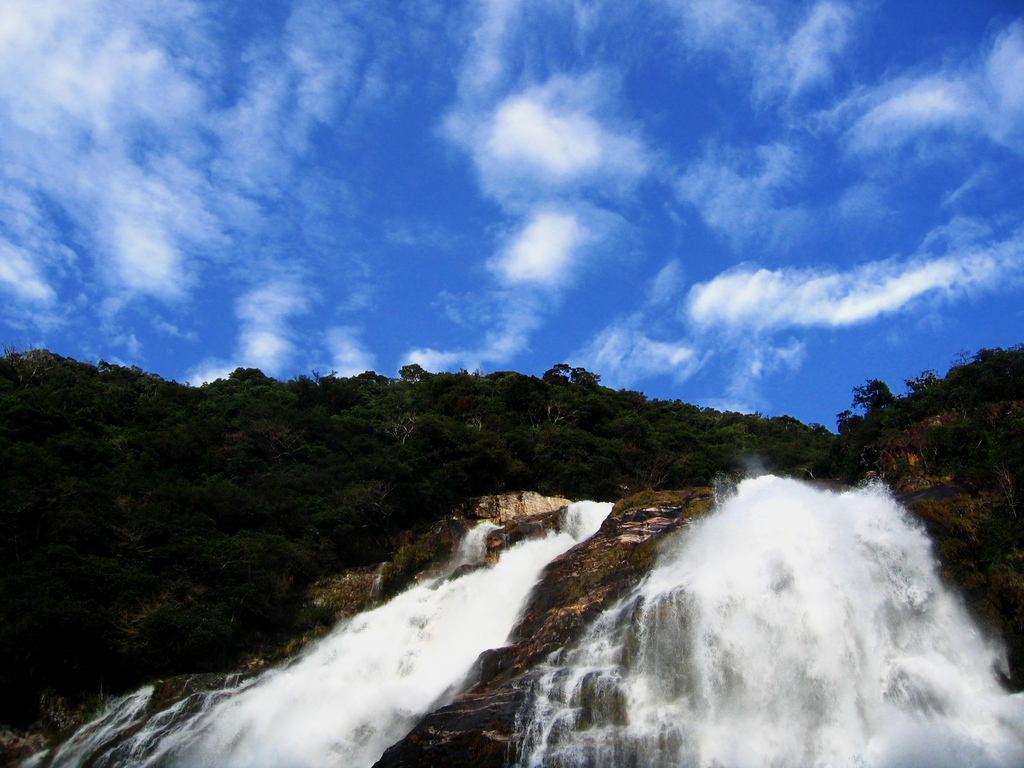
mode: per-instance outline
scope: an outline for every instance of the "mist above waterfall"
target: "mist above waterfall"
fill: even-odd
[[[1006,768],[1024,766],[1024,698],[1005,694],[996,677],[1004,662],[998,646],[983,635],[937,576],[931,545],[923,530],[884,491],[868,489],[839,494],[768,476],[742,482],[717,511],[664,543],[657,566],[634,593],[606,612],[577,645],[551,658],[532,688],[532,705],[519,719],[518,749],[522,766],[744,768],[820,766],[860,768],[999,766]]]

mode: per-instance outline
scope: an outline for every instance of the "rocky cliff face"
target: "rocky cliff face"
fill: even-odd
[[[481,654],[469,689],[450,704],[431,713],[418,724],[407,737],[387,750],[374,768],[452,768],[470,765],[476,768],[499,768],[509,761],[516,716],[525,703],[527,682],[535,664],[574,640],[599,613],[634,587],[654,564],[658,540],[709,509],[713,501],[711,489],[701,488],[653,497],[646,503],[619,505],[594,536],[553,561],[538,584],[508,646]],[[541,515],[518,522],[541,522]]]

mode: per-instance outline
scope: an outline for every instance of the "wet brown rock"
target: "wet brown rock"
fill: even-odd
[[[503,550],[529,538],[538,538],[546,535],[549,531],[558,529],[564,507],[555,510],[513,519],[491,534],[488,538],[486,544],[486,561],[495,562]]]
[[[391,768],[499,768],[505,765],[512,735],[515,729],[515,716],[525,702],[525,692],[509,685],[496,691],[461,697],[451,704],[438,710],[424,718],[406,738],[386,750],[376,765]]]

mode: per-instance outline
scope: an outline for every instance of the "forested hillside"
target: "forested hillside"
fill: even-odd
[[[574,498],[612,500],[643,489],[700,486],[753,455],[774,471],[804,477],[828,474],[833,434],[793,419],[716,412],[675,401],[652,401],[635,392],[610,390],[588,371],[559,364],[539,378],[511,372],[432,374],[410,365],[394,380],[369,372],[352,378],[316,374],[281,383],[249,368],[202,387],[185,386],[132,367],[86,363],[35,350],[0,357],[0,685],[0,722],[27,723],[36,717],[41,697],[62,696],[73,702],[98,693],[122,691],[156,675],[232,668],[244,653],[331,618],[308,608],[300,610],[302,589],[314,580],[347,567],[379,562],[393,553],[400,531],[424,528],[475,495],[527,488]]]

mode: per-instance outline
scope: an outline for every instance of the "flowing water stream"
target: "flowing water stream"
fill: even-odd
[[[465,538],[443,576],[404,592],[382,606],[345,622],[290,664],[220,691],[195,694],[142,722],[153,689],[143,689],[113,705],[99,719],[81,729],[53,755],[36,759],[34,764],[68,768],[86,765],[107,768],[154,766],[200,768],[358,768],[372,765],[386,748],[404,736],[422,716],[451,697],[481,652],[504,644],[545,564],[596,531],[612,505],[579,501],[564,513],[561,530],[507,549],[497,563],[450,579],[446,577],[459,566],[483,559],[485,539],[494,526],[484,522]]]
[[[576,646],[554,655],[533,684],[531,707],[521,715],[518,737],[520,766],[556,768],[1021,768],[1024,764],[1024,696],[1005,694],[996,677],[1004,662],[998,647],[980,632],[937,576],[931,546],[923,531],[884,491],[867,489],[838,495],[772,476],[743,481],[719,510],[664,543],[656,568],[634,593],[607,611]]]

